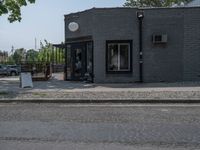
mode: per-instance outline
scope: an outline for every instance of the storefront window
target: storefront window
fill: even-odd
[[[130,72],[131,70],[131,66],[130,62],[131,56],[131,43],[129,42],[111,42],[107,42],[107,72]]]

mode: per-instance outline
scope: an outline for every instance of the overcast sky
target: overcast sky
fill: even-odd
[[[37,47],[39,47],[39,41],[44,41],[44,39],[52,43],[59,43],[64,41],[64,14],[66,14],[83,10],[92,8],[93,7],[120,7],[124,5],[125,0],[36,0],[36,3],[27,6],[22,8],[22,20],[19,24],[18,22],[13,23],[9,23],[5,15],[0,17],[0,50],[10,51],[13,45],[15,49],[20,48],[30,49],[35,47],[35,37],[37,40]]]

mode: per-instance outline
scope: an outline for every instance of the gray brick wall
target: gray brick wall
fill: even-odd
[[[184,48],[184,55],[183,59],[184,69],[183,76],[183,80],[188,81],[200,80],[200,8],[193,8],[191,12],[191,9],[185,9],[184,14],[184,44],[183,42]]]
[[[157,82],[164,81],[169,82],[180,81],[182,80],[183,66],[182,60],[183,54],[183,15],[181,9],[145,9],[145,14],[143,30],[144,36],[143,40],[144,50],[143,48],[144,54],[144,82]],[[166,44],[153,44],[152,39],[152,34],[167,34],[168,40]]]
[[[143,22],[143,43],[144,65],[144,82],[159,82],[163,81],[167,82],[184,81],[193,81],[200,80],[200,7],[195,8],[171,8],[149,9],[144,9],[145,16]],[[139,41],[138,20],[136,16],[138,9],[122,8],[112,8],[110,9],[93,9],[78,13],[67,15],[65,16],[66,20],[65,22],[66,26],[72,21],[77,21],[80,25],[80,31],[73,33],[68,31],[68,29],[65,30],[66,38],[73,38],[90,35],[93,37],[94,47],[94,73],[95,75],[94,82],[135,82],[139,80]],[[131,74],[106,74],[105,64],[106,62],[105,57],[106,53],[106,40],[133,40],[132,61],[133,70]],[[152,43],[152,34],[168,34],[168,42],[163,45],[156,45]]]
[[[87,11],[65,15],[65,38],[75,38],[85,36],[92,35],[93,33],[94,28],[93,27],[93,10],[87,10]],[[77,22],[79,25],[79,30],[75,32],[73,32],[69,31],[68,26],[68,24],[71,22]]]
[[[137,80],[138,76],[138,30],[134,30],[137,28],[136,9],[97,9],[94,14],[95,17],[94,22],[95,32],[93,33],[94,47],[94,63],[95,67],[94,71],[95,77],[95,82],[133,82]],[[106,56],[106,40],[132,40],[133,42],[132,56],[133,60],[132,65],[134,66],[133,68],[133,72],[130,74],[106,74],[106,60],[105,62]]]

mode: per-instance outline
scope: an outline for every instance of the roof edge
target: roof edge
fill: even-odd
[[[95,7],[81,11],[79,11],[72,13],[66,14],[63,16],[67,16],[76,14],[83,13],[95,10],[102,10],[117,9],[132,9],[143,10],[147,10],[162,9],[198,9],[196,8],[200,9],[200,6],[190,6],[192,7],[184,6],[179,6],[175,7],[107,7],[97,8]]]

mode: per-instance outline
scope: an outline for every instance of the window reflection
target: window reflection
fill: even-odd
[[[128,43],[110,43],[108,44],[107,57],[108,55],[107,60],[108,64],[107,65],[108,71],[130,71],[130,44]]]

